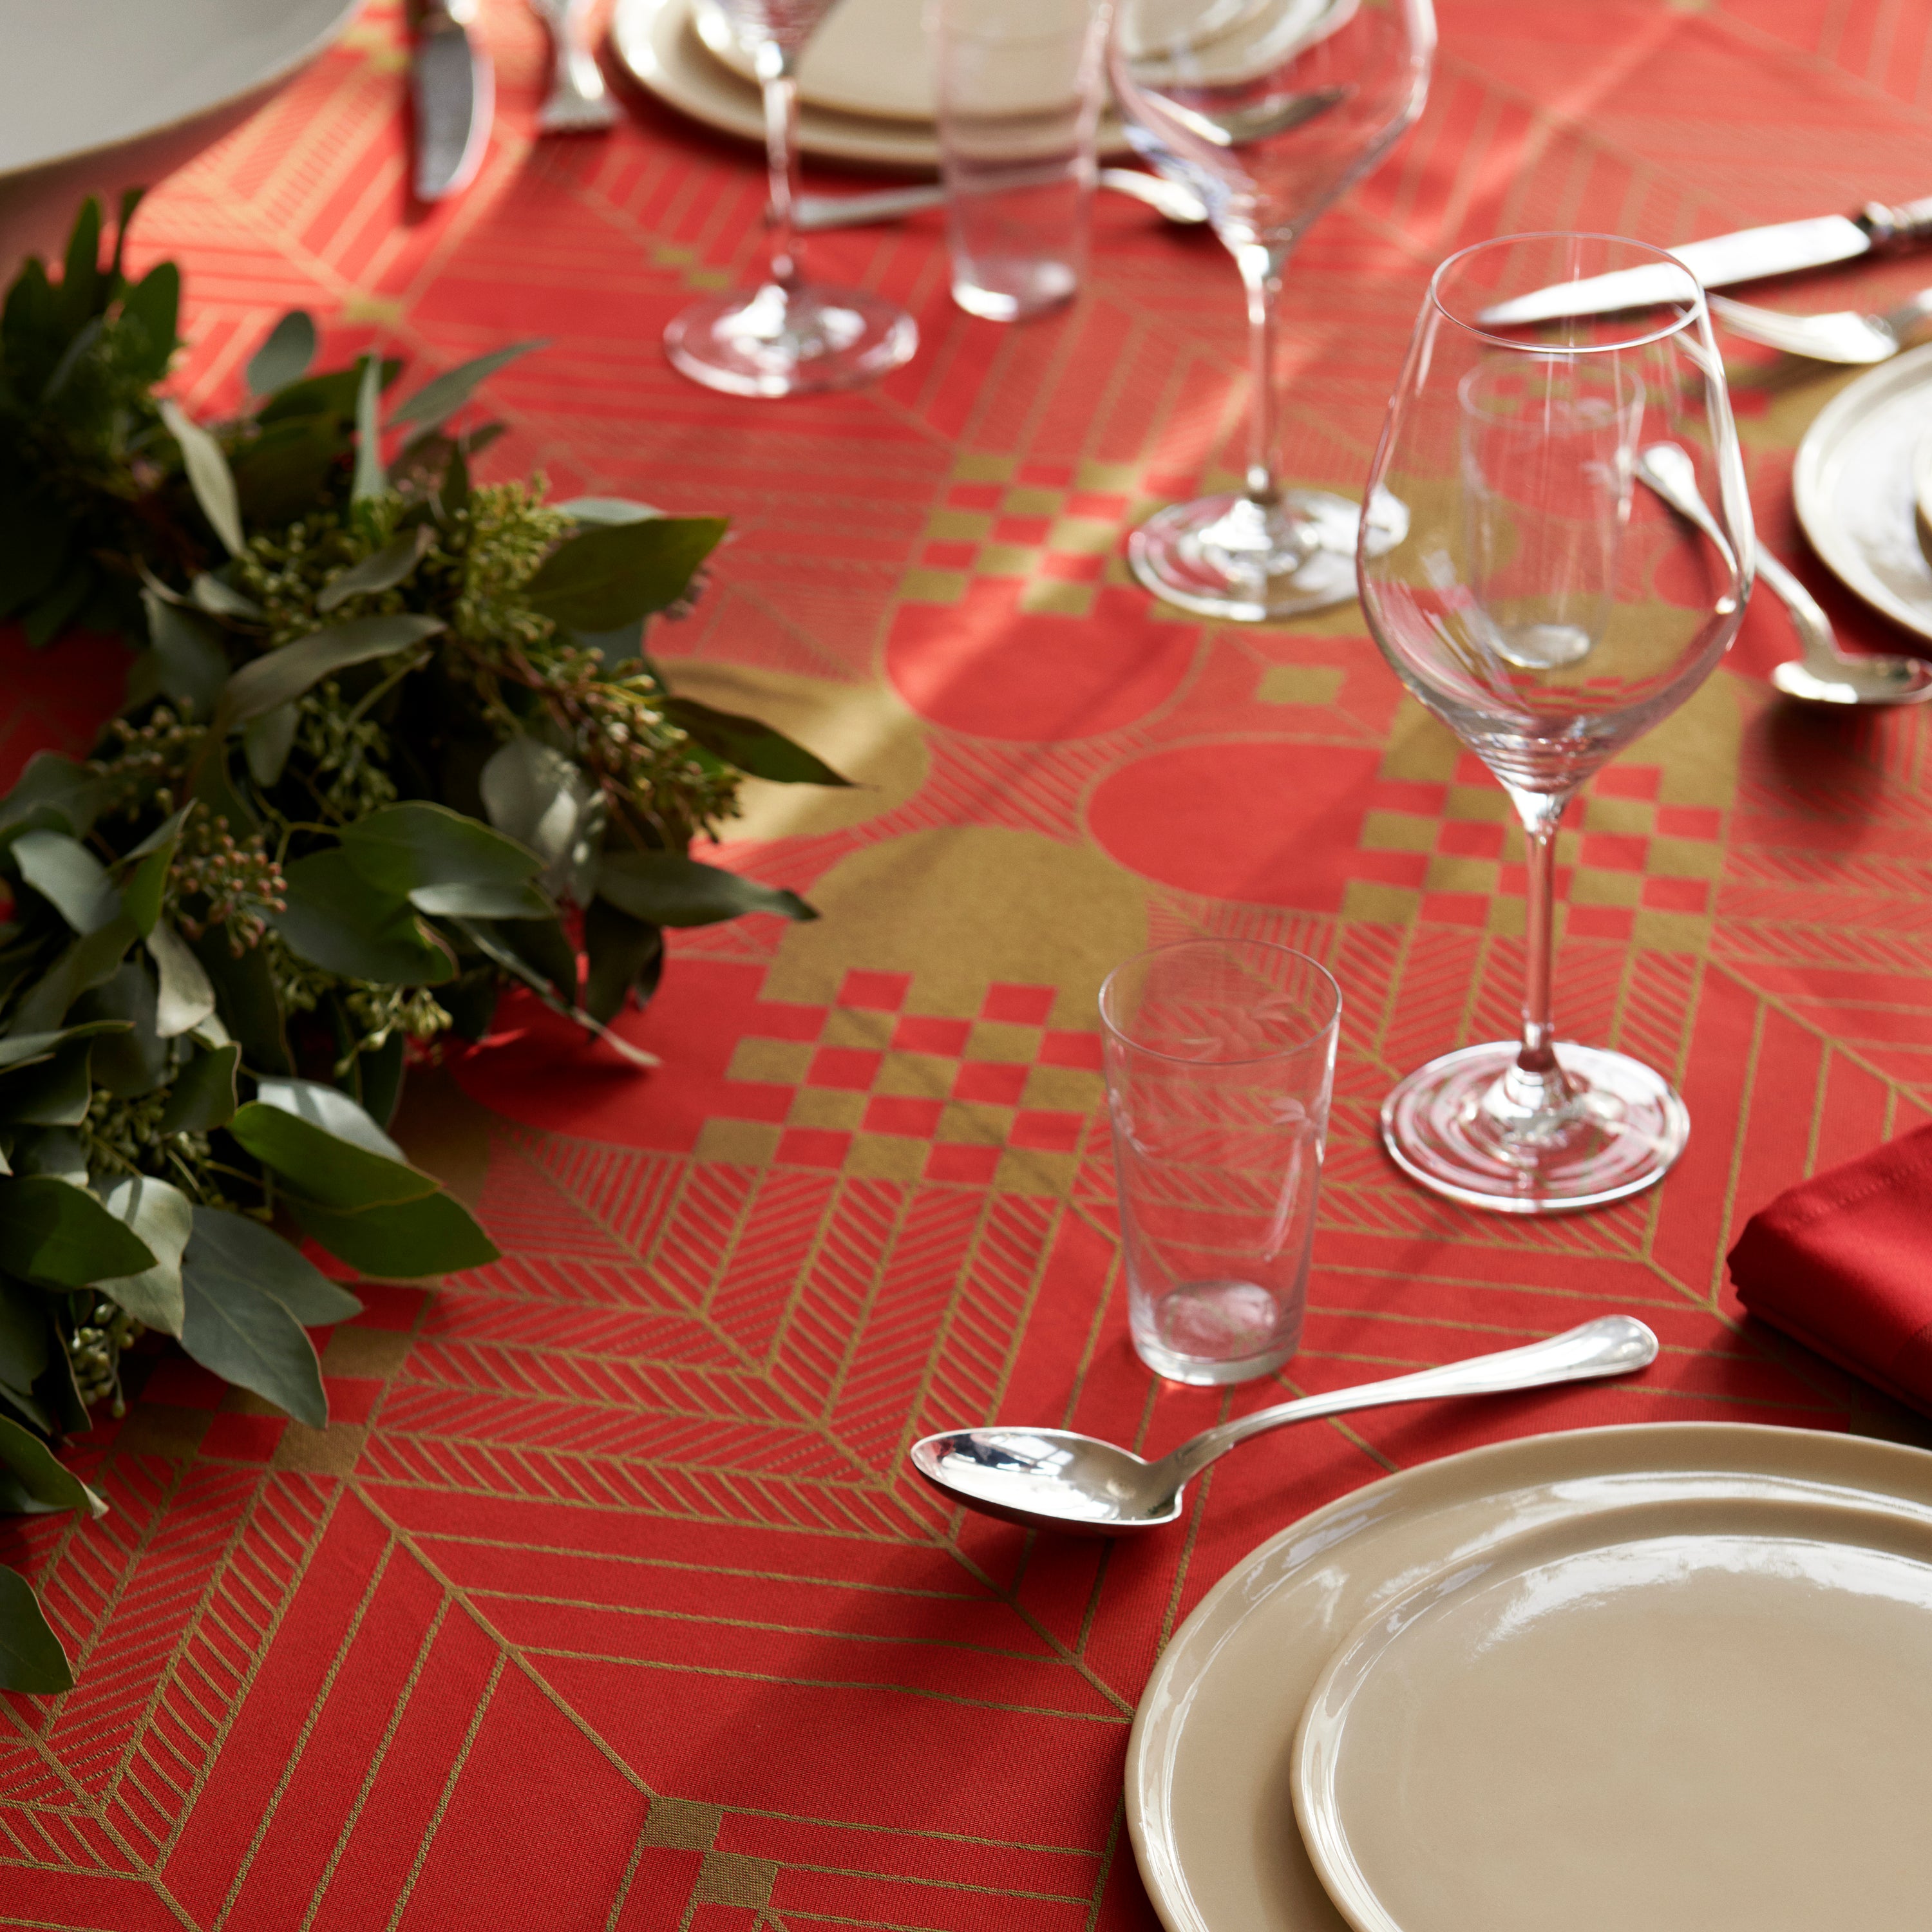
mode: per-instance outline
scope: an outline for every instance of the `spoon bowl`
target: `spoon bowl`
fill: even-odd
[[[909,1452],[913,1467],[927,1483],[953,1502],[1012,1522],[1078,1534],[1114,1537],[1161,1527],[1180,1517],[1186,1483],[1220,1456],[1250,1438],[1292,1424],[1365,1408],[1466,1395],[1501,1393],[1632,1372],[1655,1359],[1658,1340],[1644,1323],[1625,1316],[1601,1317],[1539,1342],[1264,1408],[1205,1431],[1155,1461],[1076,1431],[1006,1424],[944,1432],[922,1438]]]

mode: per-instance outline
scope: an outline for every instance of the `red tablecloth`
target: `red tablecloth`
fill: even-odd
[[[1374,1108],[1395,1076],[1436,1050],[1508,1030],[1518,984],[1522,873],[1496,788],[1399,692],[1351,609],[1282,628],[1216,627],[1151,609],[1120,565],[1120,534],[1155,501],[1231,474],[1244,391],[1235,278],[1214,241],[1104,203],[1090,290],[1065,317],[1006,330],[952,310],[935,220],[815,242],[823,267],[880,286],[918,312],[920,356],[876,390],[784,406],[717,399],[669,372],[658,333],[680,303],[750,273],[760,244],[754,159],[638,97],[614,137],[533,143],[542,42],[513,0],[493,4],[502,116],[482,178],[454,206],[406,217],[398,20],[383,4],[275,106],[153,197],[134,256],[185,264],[192,399],[214,406],[278,310],[308,304],[340,352],[376,334],[428,366],[534,332],[554,343],[492,386],[512,429],[492,464],[735,520],[709,596],[659,646],[692,689],[778,717],[865,782],[836,796],[759,794],[728,862],[812,895],[818,925],[753,921],[689,937],[638,1034],[667,1063],[639,1079],[513,1006],[502,1043],[413,1085],[408,1133],[474,1200],[507,1258],[436,1290],[379,1286],[324,1352],[335,1421],[319,1434],[260,1412],[176,1358],[83,1453],[114,1512],[96,1526],[0,1527],[0,1558],[34,1571],[82,1676],[62,1699],[0,1698],[0,1924],[308,1932],[542,1925],[547,1932],[752,1932],[758,1926],[1119,1928],[1149,1920],[1122,1828],[1119,1772],[1132,1705],[1163,1639],[1240,1552],[1352,1485],[1484,1439],[1599,1422],[1702,1417],[1895,1430],[1900,1416],[1841,1374],[1739,1321],[1720,1257],[1748,1212],[1798,1176],[1929,1118],[1932,812],[1921,715],[1812,719],[1774,704],[1762,674],[1791,644],[1774,607],[1755,608],[1727,668],[1594,786],[1567,842],[1562,1006],[1569,1031],[1627,1046],[1676,1073],[1696,1123],[1688,1154],[1661,1190],[1605,1213],[1528,1225],[1453,1210],[1400,1180],[1373,1142]],[[918,1432],[990,1416],[1066,1422],[1160,1449],[1224,1412],[1221,1396],[1156,1385],[1128,1350],[1096,1070],[1094,991],[1106,967],[1148,939],[1210,929],[1287,939],[1327,958],[1346,994],[1339,1102],[1304,1352],[1237,1408],[1521,1340],[1610,1306],[1641,1312],[1665,1346],[1640,1384],[1312,1426],[1217,1467],[1177,1531],[1108,1551],[950,1515],[906,1478],[902,1451]],[[1438,80],[1424,124],[1307,242],[1286,296],[1286,471],[1356,488],[1428,269],[1452,247],[1503,229],[1592,225],[1664,241],[1932,191],[1932,15],[1882,0],[1446,1]],[[1738,394],[1761,525],[1858,640],[1894,644],[1803,556],[1787,506],[1795,440],[1841,378],[1742,353]],[[37,743],[84,744],[119,647],[76,646],[42,660],[10,650],[0,778]],[[1814,306],[1878,305],[1927,278],[1922,257],[1821,278]]]

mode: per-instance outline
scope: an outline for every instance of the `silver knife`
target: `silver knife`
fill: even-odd
[[[479,0],[424,0],[418,13],[411,74],[416,134],[415,194],[421,202],[434,202],[460,192],[473,179],[484,158],[494,110],[494,75],[492,64],[474,29]]]
[[[1670,250],[1706,287],[1721,286],[1818,267],[1932,240],[1932,196],[1895,207],[1871,202],[1852,216],[1828,216],[1743,230],[1684,244]],[[1682,292],[1674,271],[1660,264],[1548,286],[1492,306],[1477,317],[1486,326],[1510,326],[1567,316],[1600,314],[1672,299]]]

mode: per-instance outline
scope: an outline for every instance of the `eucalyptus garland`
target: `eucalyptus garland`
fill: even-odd
[[[155,391],[176,354],[180,278],[168,263],[130,283],[92,202],[80,213],[58,280],[30,260],[0,313],[0,612],[43,644],[74,626],[123,632],[133,648],[124,704],[86,760],[42,753],[0,802],[0,872],[12,901],[0,938],[0,1511],[98,1514],[106,1506],[52,1453],[103,1402],[121,1414],[125,1352],[150,1330],[310,1426],[328,1414],[310,1328],[352,1316],[361,1304],[304,1256],[304,1241],[385,1279],[436,1274],[488,1263],[496,1252],[465,1207],[407,1159],[387,1132],[410,1058],[485,1034],[503,988],[520,986],[640,1064],[608,1022],[656,986],[664,931],[758,911],[812,918],[803,902],[690,856],[734,811],[741,778],[842,784],[820,760],[760,723],[675,697],[645,653],[646,623],[681,610],[725,526],[609,498],[550,503],[542,481],[478,484],[470,465],[501,425],[462,424],[478,384],[535,342],[483,356],[386,406],[400,367],[376,355],[316,374],[310,318],[284,316],[248,364],[249,405],[232,420],[201,425]],[[69,1661],[20,1574],[0,1565],[0,1688],[57,1691],[72,1683]]]

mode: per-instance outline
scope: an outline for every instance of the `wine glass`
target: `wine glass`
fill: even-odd
[[[683,310],[666,328],[664,341],[670,361],[685,375],[712,388],[748,397],[782,397],[851,386],[898,367],[910,358],[918,345],[916,323],[902,308],[869,292],[815,284],[804,280],[794,212],[798,192],[797,63],[804,46],[834,0],[722,0],[735,35],[754,63],[762,90],[770,184],[767,219],[770,230],[768,278],[755,290],[708,298]]]
[[[1753,578],[1754,537],[1735,426],[1702,293],[1689,272],[1661,250],[1612,237],[1534,234],[1484,242],[1450,257],[1432,277],[1370,476],[1406,506],[1407,532],[1390,547],[1360,546],[1361,601],[1370,631],[1403,683],[1493,770],[1520,814],[1526,838],[1526,980],[1521,1040],[1468,1046],[1427,1064],[1396,1085],[1381,1113],[1384,1141],[1399,1166],[1432,1190],[1470,1204],[1523,1214],[1580,1208],[1624,1197],[1660,1180],[1684,1145],[1690,1124],[1684,1104],[1661,1075],[1621,1053],[1556,1040],[1551,1001],[1556,832],[1566,804],[1597,767],[1686,699],[1711,670],[1739,627]],[[1619,275],[1622,310],[1513,324],[1503,318],[1601,302],[1600,286],[1565,300],[1564,285]]]
[[[1284,266],[1298,237],[1348,185],[1375,165],[1422,109],[1436,36],[1430,0],[1117,0],[1108,68],[1130,142],[1162,174],[1195,190],[1239,268],[1247,297],[1252,379],[1246,488],[1170,506],[1150,519],[1130,538],[1130,562],[1142,584],[1168,602],[1202,614],[1253,621],[1282,617],[1344,602],[1354,595],[1358,506],[1338,494],[1280,488],[1275,471],[1278,411],[1273,374],[1278,301]],[[1371,503],[1370,546],[1378,550],[1401,536],[1400,505]]]

